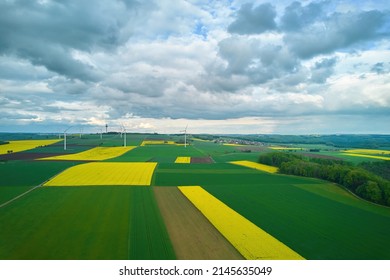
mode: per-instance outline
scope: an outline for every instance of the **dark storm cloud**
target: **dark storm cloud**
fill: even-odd
[[[372,66],[371,71],[379,75],[384,74],[390,73],[390,62],[386,63],[382,62],[377,62],[379,63],[376,63]]]
[[[276,24],[275,20],[276,14],[275,8],[269,3],[262,4],[254,8],[252,3],[247,3],[242,5],[240,9],[237,13],[237,17],[234,22],[231,23],[228,28],[228,32],[232,33],[241,34],[259,34],[267,31],[276,29]]]
[[[233,74],[246,76],[251,83],[260,84],[294,71],[299,66],[299,62],[294,55],[290,53],[287,49],[279,45],[268,44],[256,39],[252,39],[233,36],[222,40],[219,45],[219,55],[228,62],[225,75]]]
[[[94,2],[88,1],[41,1],[18,0],[14,1],[0,1],[0,54],[12,54],[28,60],[33,64],[45,66],[49,70],[73,78],[78,78],[88,80],[94,80],[98,78],[98,74],[96,70],[73,57],[72,50],[80,50],[86,52],[90,52],[94,50],[109,50],[126,41],[127,37],[123,34],[122,30],[131,16],[126,8],[133,8],[137,1],[98,1]]]
[[[0,5],[0,112],[10,120],[20,119],[21,131],[29,125],[67,127],[68,123],[83,123],[97,127],[107,122],[116,123],[133,116],[141,118],[152,118],[156,128],[164,118],[183,118],[208,120],[263,116],[274,118],[283,117],[308,116],[302,131],[309,132],[318,125],[310,127],[310,122],[316,114],[329,115],[346,112],[363,115],[389,112],[389,40],[390,20],[385,1],[335,1],[331,0],[305,1],[256,1],[118,0],[89,1],[85,0],[2,0]],[[318,124],[329,123],[325,117]],[[328,126],[338,126],[334,120]],[[202,30],[207,30],[207,36],[203,36]],[[296,124],[289,129],[295,132]],[[5,127],[2,119],[0,130]],[[367,116],[368,127],[371,119]]]
[[[327,78],[332,75],[334,70],[334,66],[336,65],[337,59],[335,58],[329,58],[331,59],[325,58],[327,59],[323,59],[315,64],[315,65],[311,70],[311,81],[315,83],[322,83],[326,82]]]
[[[390,23],[390,13],[374,10],[357,13],[335,13],[316,24],[309,25],[302,28],[297,32],[289,32],[285,34],[284,40],[287,46],[296,54],[301,58],[311,58],[320,54],[328,54],[340,49],[352,47],[357,43],[363,43],[388,37],[390,33],[384,29]]]
[[[0,56],[0,79],[9,80],[21,80],[19,81],[27,80],[31,80],[44,79],[48,78],[53,75],[43,67],[36,67],[32,65],[29,61],[21,59],[17,59],[16,57],[12,57]]]
[[[56,77],[48,81],[48,88],[49,88],[54,92],[58,93],[59,94],[64,94],[77,95],[81,94],[86,93],[91,86],[92,86],[91,83],[87,82],[77,79],[72,79],[61,77]]]
[[[111,87],[119,90],[125,93],[133,93],[141,95],[147,97],[157,97],[163,95],[164,91],[167,87],[169,83],[166,78],[150,76],[145,74],[141,75],[121,73],[117,73],[111,77],[109,81],[106,82],[107,85]]]
[[[301,2],[294,2],[285,8],[284,14],[281,19],[281,29],[288,31],[295,31],[300,30],[310,24],[316,21],[321,16],[323,16],[323,8],[326,4],[326,2],[311,3],[306,6],[302,6]]]

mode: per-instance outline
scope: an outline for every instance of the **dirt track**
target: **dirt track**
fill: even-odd
[[[184,260],[214,260],[243,259],[243,257],[195,207],[176,187],[154,187],[154,193],[174,248],[177,258]]]

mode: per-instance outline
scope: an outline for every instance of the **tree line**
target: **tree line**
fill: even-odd
[[[275,166],[279,168],[279,173],[293,175],[308,177],[312,177],[321,179],[336,183],[345,187],[360,197],[369,201],[379,204],[390,206],[390,181],[364,169],[361,167],[353,165],[344,161],[333,160],[329,159],[311,158],[289,153],[277,152],[273,152],[265,154],[259,156],[259,163]]]

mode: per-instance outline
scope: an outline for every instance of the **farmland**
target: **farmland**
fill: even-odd
[[[390,252],[384,248],[390,248],[390,208],[374,204],[357,197],[338,185],[318,179],[280,174],[277,168],[258,162],[259,156],[277,147],[278,151],[296,154],[310,153],[307,149],[333,149],[324,145],[306,147],[298,144],[288,145],[290,151],[285,151],[285,145],[262,146],[213,142],[194,137],[186,148],[180,144],[181,136],[128,134],[128,147],[123,147],[123,138],[118,134],[103,134],[69,138],[67,151],[63,150],[63,143],[57,140],[22,151],[4,155],[0,160],[0,259],[331,259],[390,259]],[[343,154],[357,154],[387,158],[389,150],[385,148],[357,150],[352,146],[344,151],[321,151],[317,154],[332,153],[341,160],[353,165],[358,157]],[[359,157],[359,161],[386,161],[379,158]]]
[[[0,230],[0,259],[171,259],[175,257],[172,247],[154,200],[151,189],[139,187],[112,188],[108,186],[97,189],[92,187],[74,188],[41,188],[1,210]]]
[[[39,147],[53,144],[61,140],[20,140],[18,141],[10,141],[6,144],[0,145],[0,154],[12,153],[17,152],[33,149]]]
[[[187,186],[178,188],[210,221],[237,249],[245,258],[250,259],[303,259],[301,256],[274,238],[242,216],[233,210],[211,195],[199,186]]]
[[[44,186],[81,186],[114,185],[120,185],[131,186],[135,185],[146,186],[150,185],[152,176],[157,163],[120,163],[104,162],[102,163],[89,163],[75,166],[66,170],[48,181]]]
[[[258,163],[249,161],[231,161],[230,163],[255,169],[271,173],[275,173],[279,170],[275,167]]]
[[[68,160],[75,161],[80,160],[97,161],[104,160],[117,157],[135,148],[134,146],[130,147],[98,147],[78,153],[74,154],[65,155],[57,156],[42,158],[42,160]]]

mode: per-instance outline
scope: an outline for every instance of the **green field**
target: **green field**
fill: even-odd
[[[258,146],[238,147],[194,140],[190,146],[170,145],[153,145],[139,146],[144,139],[181,140],[182,136],[127,134],[127,145],[137,147],[121,156],[106,161],[115,162],[158,162],[150,187],[110,186],[88,187],[39,187],[28,193],[24,193],[41,184],[62,171],[81,162],[63,161],[14,160],[0,160],[0,210],[0,259],[176,259],[176,254],[155,198],[154,188],[182,186],[201,186],[217,198],[307,259],[390,259],[390,209],[367,202],[353,195],[337,185],[316,179],[268,173],[228,163],[237,160],[257,161],[258,156],[268,150]],[[63,151],[63,142],[20,153],[75,153],[99,146],[122,146],[124,141],[119,134],[105,134],[101,140],[99,134],[68,137],[68,151]],[[212,157],[212,163],[181,164],[174,163],[177,157]],[[341,156],[339,152],[322,151],[322,155],[338,156],[351,162],[371,161],[373,159]],[[327,148],[321,144],[320,149]]]
[[[33,161],[8,161],[0,163],[0,204],[1,204],[42,183],[67,168],[77,164],[73,162],[55,162]]]
[[[239,189],[244,185],[258,184],[259,182],[277,184],[282,184],[293,183],[298,184],[313,183],[313,179],[295,177],[271,174],[244,167],[226,163],[218,163],[209,165],[201,164],[197,165],[163,164],[159,164],[155,173],[155,178],[154,185],[159,186],[198,185],[204,186],[209,185],[232,185]]]
[[[185,148],[183,146],[169,145],[148,145],[146,146],[141,146],[134,149],[119,157],[112,159],[106,161],[124,162],[151,161],[153,162],[172,163],[180,156],[187,157],[200,157],[205,156],[192,146]]]
[[[172,247],[154,200],[151,188],[135,187],[107,187],[96,188],[90,187],[58,188],[52,187],[40,188],[7,206],[0,209],[0,259],[174,259],[175,257]]]
[[[238,196],[236,187],[231,185],[217,186],[206,186],[205,189],[263,229],[308,259],[390,259],[390,252],[383,248],[390,248],[390,209],[380,214],[375,210],[378,206],[370,205],[372,210],[354,206],[352,202],[343,203],[290,184],[272,184],[268,182],[255,185],[245,185],[241,187]],[[349,197],[346,201],[354,199]]]

